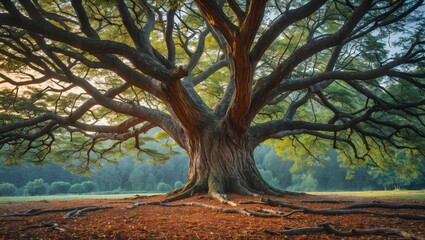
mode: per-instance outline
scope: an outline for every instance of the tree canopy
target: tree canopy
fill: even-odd
[[[16,1],[1,0],[0,11],[0,100],[1,108],[0,145],[3,158],[12,163],[27,159],[38,162],[55,153],[66,159],[81,159],[86,164],[98,164],[98,159],[109,158],[115,148],[126,154],[140,153],[160,157],[162,153],[150,150],[145,135],[151,129],[160,128],[188,153],[191,158],[189,178],[201,183],[205,177],[195,176],[197,171],[206,171],[217,161],[225,174],[212,169],[208,183],[225,175],[243,176],[251,168],[234,160],[206,160],[205,164],[192,159],[248,159],[253,156],[251,150],[268,139],[277,139],[274,143],[279,152],[298,159],[301,166],[317,160],[331,147],[341,152],[341,161],[348,165],[404,165],[406,173],[415,172],[416,163],[423,160],[425,141],[425,65],[423,0],[365,0],[361,1],[339,0],[298,0],[264,1],[260,0],[168,1],[119,0],[115,1],[83,0]],[[258,180],[240,183],[244,189],[255,190]],[[210,153],[218,149],[229,153],[234,146],[239,151],[218,157]],[[239,170],[222,167],[230,162],[242,166]],[[239,184],[231,189],[241,190]]]

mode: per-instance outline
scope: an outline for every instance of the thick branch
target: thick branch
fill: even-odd
[[[352,117],[351,119],[346,121],[342,124],[338,125],[334,124],[316,123],[309,122],[303,121],[293,121],[286,119],[277,120],[268,122],[263,124],[259,124],[250,128],[250,132],[254,138],[262,139],[266,139],[271,136],[277,133],[284,131],[308,130],[319,131],[337,132],[351,128],[357,124],[366,120],[370,117],[372,113],[378,110],[377,106],[370,108],[361,115],[356,117]]]
[[[138,29],[133,20],[126,4],[123,0],[118,0],[117,3],[118,9],[120,13],[120,16],[125,27],[137,49],[138,49],[147,53],[151,55],[152,57],[153,53],[151,49],[150,48],[151,51],[148,50],[146,42],[144,42],[145,38],[143,35],[144,33]]]
[[[240,23],[241,23],[245,20],[246,14],[235,1],[236,0],[227,0],[228,3],[230,7],[237,17],[239,22]]]
[[[168,55],[167,59],[173,64],[175,64],[176,56],[176,51],[175,44],[173,38],[173,29],[174,25],[175,9],[170,9],[167,13],[167,23],[165,33],[165,39],[168,51]]]
[[[230,46],[232,51],[232,58],[233,60],[231,70],[235,83],[235,87],[232,98],[227,111],[227,118],[233,128],[241,132],[245,132],[247,127],[249,126],[249,118],[247,118],[251,102],[252,86],[254,71],[254,66],[251,61],[249,54],[253,42],[264,15],[264,9],[267,1],[251,1],[245,20],[239,28],[239,31],[234,34],[235,38],[234,39],[233,45]]]
[[[209,1],[195,0],[195,1],[210,24],[212,26],[218,29],[223,35],[227,42],[231,46],[234,41],[233,33],[236,31],[236,27],[229,19],[224,13],[218,4],[214,1]]]

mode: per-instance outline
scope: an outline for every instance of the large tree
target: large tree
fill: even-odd
[[[254,162],[253,149],[267,139],[281,139],[280,146],[284,152],[297,146],[301,157],[308,156],[313,159],[327,148],[337,148],[347,163],[382,164],[386,162],[397,163],[395,155],[402,151],[411,162],[424,155],[425,135],[425,82],[424,17],[420,10],[424,0],[331,0],[283,0],[279,1],[203,0],[186,1],[128,0],[103,1],[97,0],[15,0],[0,0],[0,77],[2,81],[0,143],[4,157],[12,161],[30,156],[32,161],[45,159],[48,153],[61,152],[64,142],[73,147],[70,156],[84,156],[87,163],[98,163],[98,159],[110,157],[108,151],[126,144],[142,152],[156,154],[143,146],[145,133],[152,128],[161,128],[190,156],[189,177],[184,187],[174,193],[173,200],[199,192],[207,192],[221,200],[226,192],[246,194],[264,193],[277,195],[279,191],[263,181]]]

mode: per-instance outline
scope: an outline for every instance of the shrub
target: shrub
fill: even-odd
[[[71,184],[67,182],[61,181],[57,181],[52,183],[49,188],[49,194],[63,194],[68,193],[71,186]]]
[[[17,189],[14,184],[8,183],[1,183],[0,186],[0,196],[15,196],[17,193]]]
[[[49,186],[46,182],[45,184],[44,180],[41,178],[37,179],[33,180],[35,181],[30,181],[26,184],[25,188],[25,192],[26,194],[31,196],[40,195],[46,195]]]
[[[172,190],[172,189],[171,185],[167,184],[163,182],[159,182],[161,183],[158,183],[157,187],[157,191],[162,192],[167,192]]]
[[[182,182],[180,181],[176,181],[174,184],[174,189],[178,189],[183,187],[184,186]]]
[[[96,186],[96,184],[94,182],[90,181],[85,181],[81,183],[85,190],[85,192],[93,192],[95,190]]]
[[[317,189],[318,183],[316,179],[311,175],[303,173],[304,174],[296,174],[292,175],[292,184],[288,189],[288,190],[293,191],[316,191]]]
[[[85,189],[82,184],[74,184],[74,186],[73,184],[69,190],[69,193],[80,194],[80,193],[84,193],[85,191]]]

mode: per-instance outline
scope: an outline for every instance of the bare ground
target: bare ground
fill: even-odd
[[[0,239],[421,239],[425,238],[425,208],[425,201],[411,200],[379,200],[331,196],[315,196],[311,195],[278,197],[263,196],[263,203],[259,202],[262,198],[233,195],[228,196],[237,206],[221,203],[204,195],[198,195],[168,204],[158,204],[163,196],[145,198],[89,200],[20,202],[0,203]],[[389,204],[395,209],[371,206],[351,209],[356,211],[351,213],[341,209],[358,203]],[[266,198],[283,202],[282,206],[272,206],[265,204]],[[287,234],[292,232],[298,234],[280,236],[275,234]],[[406,203],[415,207],[399,206]],[[340,233],[355,235],[360,236],[344,236]],[[369,232],[361,232],[365,230],[376,230]],[[409,219],[417,215],[418,219]],[[337,210],[329,213],[329,209]],[[249,203],[240,204],[241,201]]]

